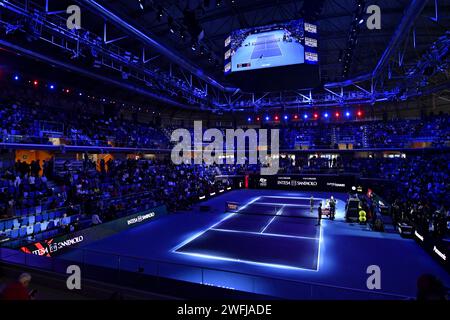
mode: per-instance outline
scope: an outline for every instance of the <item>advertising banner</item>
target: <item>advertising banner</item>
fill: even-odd
[[[134,227],[153,220],[167,213],[167,209],[166,206],[160,206],[155,208],[121,218],[72,233],[55,237],[30,244],[19,248],[23,252],[43,256],[52,257],[62,253],[69,249],[90,243],[110,236],[125,230],[129,228]]]
[[[343,192],[350,192],[355,185],[356,181],[354,176],[350,175],[288,175],[262,176],[256,175],[251,177],[251,188],[276,189],[283,189],[295,191],[320,191]]]

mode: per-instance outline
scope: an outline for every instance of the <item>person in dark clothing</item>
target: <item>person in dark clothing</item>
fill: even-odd
[[[316,225],[321,225],[322,213],[322,203],[320,203],[317,210],[319,211],[317,211],[318,213],[318,224]]]
[[[334,220],[335,218],[336,202],[336,201],[332,195],[331,198],[329,202],[330,208],[330,220]]]
[[[417,300],[422,301],[442,300],[446,300],[446,289],[442,282],[437,278],[433,275],[429,274],[421,275],[417,281]]]

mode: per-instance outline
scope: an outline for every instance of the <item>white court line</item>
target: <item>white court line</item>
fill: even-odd
[[[285,206],[282,206],[277,212],[276,214],[269,222],[262,230],[260,233],[262,234],[275,219],[277,216],[281,215],[282,212]]]
[[[202,231],[195,234],[179,244],[170,251],[178,253],[177,250],[182,247],[191,242],[205,233],[209,230],[213,229],[215,227],[226,220],[239,213],[233,212],[222,219],[208,228]],[[248,202],[247,204],[237,210],[239,211],[245,208],[249,205],[260,199],[262,197],[258,197]]]
[[[223,232],[236,233],[249,234],[261,236],[270,236],[284,238],[291,238],[302,239],[315,240],[319,241],[320,239],[321,238],[313,237],[307,237],[290,235],[280,234],[268,233],[264,233],[248,231],[244,231],[227,229],[215,228],[213,228],[209,230]]]
[[[212,259],[224,261],[228,261],[241,263],[252,264],[252,265],[265,266],[275,268],[286,269],[297,270],[314,272],[318,272],[320,270],[316,269],[313,269],[297,267],[286,265],[275,264],[271,263],[267,263],[255,261],[238,259],[234,258],[230,258],[224,257],[205,254],[194,253],[188,252],[177,252],[175,253],[182,254],[197,257],[209,259]]]
[[[305,207],[309,208],[311,206],[307,204],[302,205],[298,204],[278,203],[262,202],[256,202],[253,204],[258,205],[259,205],[277,206],[278,205],[288,207]]]
[[[283,235],[279,234],[264,233],[240,231],[234,230],[220,229],[216,229],[215,227],[226,220],[237,214],[241,210],[254,203],[264,196],[260,196],[247,203],[242,207],[238,209],[238,212],[232,213],[210,227],[201,232],[200,232],[184,241],[171,250],[174,253],[192,256],[225,261],[229,261],[252,264],[257,265],[287,269],[310,271],[314,272],[318,272],[320,264],[321,242],[323,241],[322,236],[322,226],[320,226],[319,234],[319,238],[315,238],[307,237]],[[253,233],[262,236],[271,236],[289,238],[293,238],[314,240],[318,241],[318,252],[316,269],[303,268],[299,267],[295,267],[287,265],[283,265],[275,264],[253,261],[237,259],[211,255],[194,253],[190,252],[182,252],[175,251],[207,232],[208,230],[212,230],[224,232],[249,233]],[[288,198],[299,199],[292,197],[266,196],[272,198]],[[303,199],[309,199],[308,197]]]
[[[273,198],[290,199],[305,199],[309,200],[312,198],[304,197],[297,197],[281,196],[262,196],[259,198]],[[324,198],[318,198],[314,197],[313,200],[327,200]]]

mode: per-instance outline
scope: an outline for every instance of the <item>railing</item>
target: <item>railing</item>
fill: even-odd
[[[63,145],[74,146],[84,146],[107,147],[111,147],[152,148],[168,147],[164,141],[156,139],[150,141],[144,145],[140,145],[132,139],[125,140],[121,139],[113,139],[109,141],[100,139],[82,138],[84,137],[76,138],[58,137],[54,138],[50,137],[42,137],[36,136],[11,134],[3,135],[0,134],[0,142],[7,144],[19,143],[22,144],[37,144],[55,146]]]
[[[352,288],[327,284],[264,276],[241,272],[230,271],[184,263],[147,259],[132,256],[107,253],[89,249],[75,248],[63,256],[52,258],[23,253],[9,249],[0,248],[0,259],[5,262],[65,274],[68,266],[75,264],[81,267],[82,273],[85,277],[100,281],[109,281],[119,285],[133,285],[139,282],[133,282],[128,279],[134,275],[146,276],[158,279],[171,279],[198,284],[248,292],[263,295],[289,299],[334,299],[338,300],[349,299],[376,300],[403,300],[414,299],[409,296],[384,292],[376,292],[363,289]]]

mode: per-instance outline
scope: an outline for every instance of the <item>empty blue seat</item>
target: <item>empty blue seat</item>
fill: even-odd
[[[12,229],[13,227],[13,222],[12,220],[8,220],[6,221],[5,222],[5,229]]]
[[[49,215],[49,220],[53,220],[55,217],[55,212],[50,212]]]
[[[54,228],[55,226],[54,221],[51,220],[51,222],[50,220],[47,226],[47,230],[50,230]]]
[[[47,221],[43,221],[41,224],[41,231],[45,231],[47,229],[49,222]]]
[[[58,218],[62,217],[62,215],[63,215],[61,211],[56,211],[55,213],[55,217]]]
[[[27,234],[27,227],[21,227],[19,230],[19,237],[21,237],[21,238],[26,236]]]
[[[0,232],[4,230],[5,228],[5,222],[1,221],[3,222],[0,222]]]
[[[36,219],[35,220],[35,216],[30,216],[28,217],[29,223],[29,225],[33,225],[34,224]]]
[[[42,213],[42,221],[47,221],[49,218],[49,214],[47,213]]]
[[[36,215],[35,223],[36,222],[37,223],[42,221],[42,215]]]
[[[41,223],[36,223],[34,226],[33,232],[35,233],[35,234],[40,232],[41,231],[40,224]]]
[[[18,238],[19,236],[19,229],[13,229],[11,232],[10,237],[14,239]]]
[[[21,226],[25,226],[28,225],[29,221],[28,217],[23,217],[21,221]]]
[[[29,235],[33,234],[34,227],[31,225],[32,226],[28,226],[27,229],[27,235]]]

